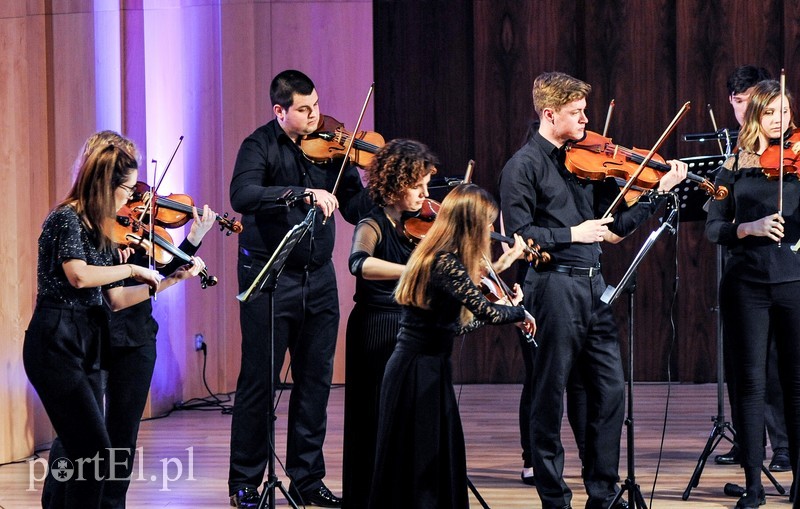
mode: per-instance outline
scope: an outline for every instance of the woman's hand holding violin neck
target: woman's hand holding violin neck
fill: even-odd
[[[197,276],[204,270],[206,266],[203,260],[199,257],[193,256],[191,258],[193,263],[184,265],[178,268],[170,277],[179,281],[192,278]]]
[[[535,319],[526,309],[525,314],[525,320],[519,324],[520,326],[525,333],[531,336],[534,336],[537,329]]]
[[[129,246],[121,249],[121,247],[117,249],[117,252],[120,264],[126,264],[131,256],[134,252],[134,249]]]
[[[658,191],[663,192],[668,192],[677,185],[687,179],[688,167],[687,163],[677,160],[670,160],[665,162],[667,162],[671,169],[659,181]]]
[[[138,282],[146,284],[150,287],[152,291],[151,293],[157,291],[159,284],[164,278],[158,271],[132,264],[131,265],[131,277]]]
[[[211,230],[211,228],[215,226],[217,214],[209,208],[207,204],[203,206],[202,215],[198,214],[196,207],[192,206],[193,220],[190,231],[186,238],[195,246],[198,246],[207,232]]]
[[[522,302],[524,295],[519,283],[515,283],[511,290],[512,290],[510,297],[511,301],[511,305],[517,306]]]
[[[613,221],[613,217],[611,216],[605,218],[588,220],[576,226],[570,228],[572,243],[585,243],[589,244],[603,241],[605,236],[609,231],[607,224]]]
[[[325,218],[329,218],[339,206],[338,201],[335,195],[324,189],[306,189],[305,192],[312,193],[313,197],[316,201],[316,205],[323,213]],[[311,203],[311,198],[305,198],[305,202],[309,204]]]
[[[781,240],[784,236],[784,219],[780,214],[776,213],[764,217],[755,221],[740,224],[737,228],[737,234],[738,238],[742,238],[746,236],[762,236],[767,237],[777,242]]]
[[[524,258],[526,254],[526,247],[527,245],[519,234],[514,234],[514,245],[506,250],[504,252],[492,265],[495,272],[500,273],[508,269],[517,260]]]

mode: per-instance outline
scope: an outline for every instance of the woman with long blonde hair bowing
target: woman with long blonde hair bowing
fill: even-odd
[[[498,214],[497,204],[486,191],[474,185],[463,185],[454,189],[443,201],[436,221],[412,254],[398,284],[395,300],[403,306],[397,344],[387,366],[381,390],[377,452],[370,502],[372,508],[414,507],[418,509],[431,508],[468,508],[465,445],[452,380],[450,357],[454,336],[476,329],[483,324],[523,323],[530,333],[535,331],[534,319],[518,304],[523,295],[515,285],[516,295],[507,304],[491,303],[485,298],[478,286],[489,249],[491,227]]]

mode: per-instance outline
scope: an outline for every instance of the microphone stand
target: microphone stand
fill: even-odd
[[[676,230],[672,223],[677,213],[677,209],[673,208],[668,217],[656,231],[652,232],[637,254],[629,267],[616,287],[609,285],[601,297],[601,301],[610,305],[625,291],[628,295],[628,365],[627,388],[627,415],[625,421],[627,440],[627,463],[628,473],[624,482],[607,508],[613,509],[621,499],[623,495],[627,490],[629,503],[637,509],[648,509],[635,476],[635,458],[634,419],[633,415],[634,407],[633,378],[634,366],[634,295],[636,288],[636,272],[640,263],[658,238],[663,232],[668,230],[674,234]]]

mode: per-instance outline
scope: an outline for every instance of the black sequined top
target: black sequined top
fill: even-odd
[[[98,306],[103,304],[102,296],[100,287],[78,289],[71,285],[63,270],[62,263],[71,259],[84,260],[88,265],[107,266],[112,265],[112,253],[99,251],[92,240],[92,236],[80,219],[72,206],[63,206],[54,210],[48,215],[43,224],[43,229],[38,242],[37,286],[38,285],[37,299],[45,298],[72,305],[91,306]],[[119,286],[121,281],[107,286],[110,287]]]

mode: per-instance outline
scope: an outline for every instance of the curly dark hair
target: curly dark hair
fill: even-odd
[[[427,146],[420,142],[407,139],[393,139],[380,148],[375,155],[373,161],[367,169],[368,185],[372,199],[379,205],[385,206],[399,200],[403,192],[414,185],[426,175],[437,173],[435,166],[439,164],[438,158],[433,154]]]

